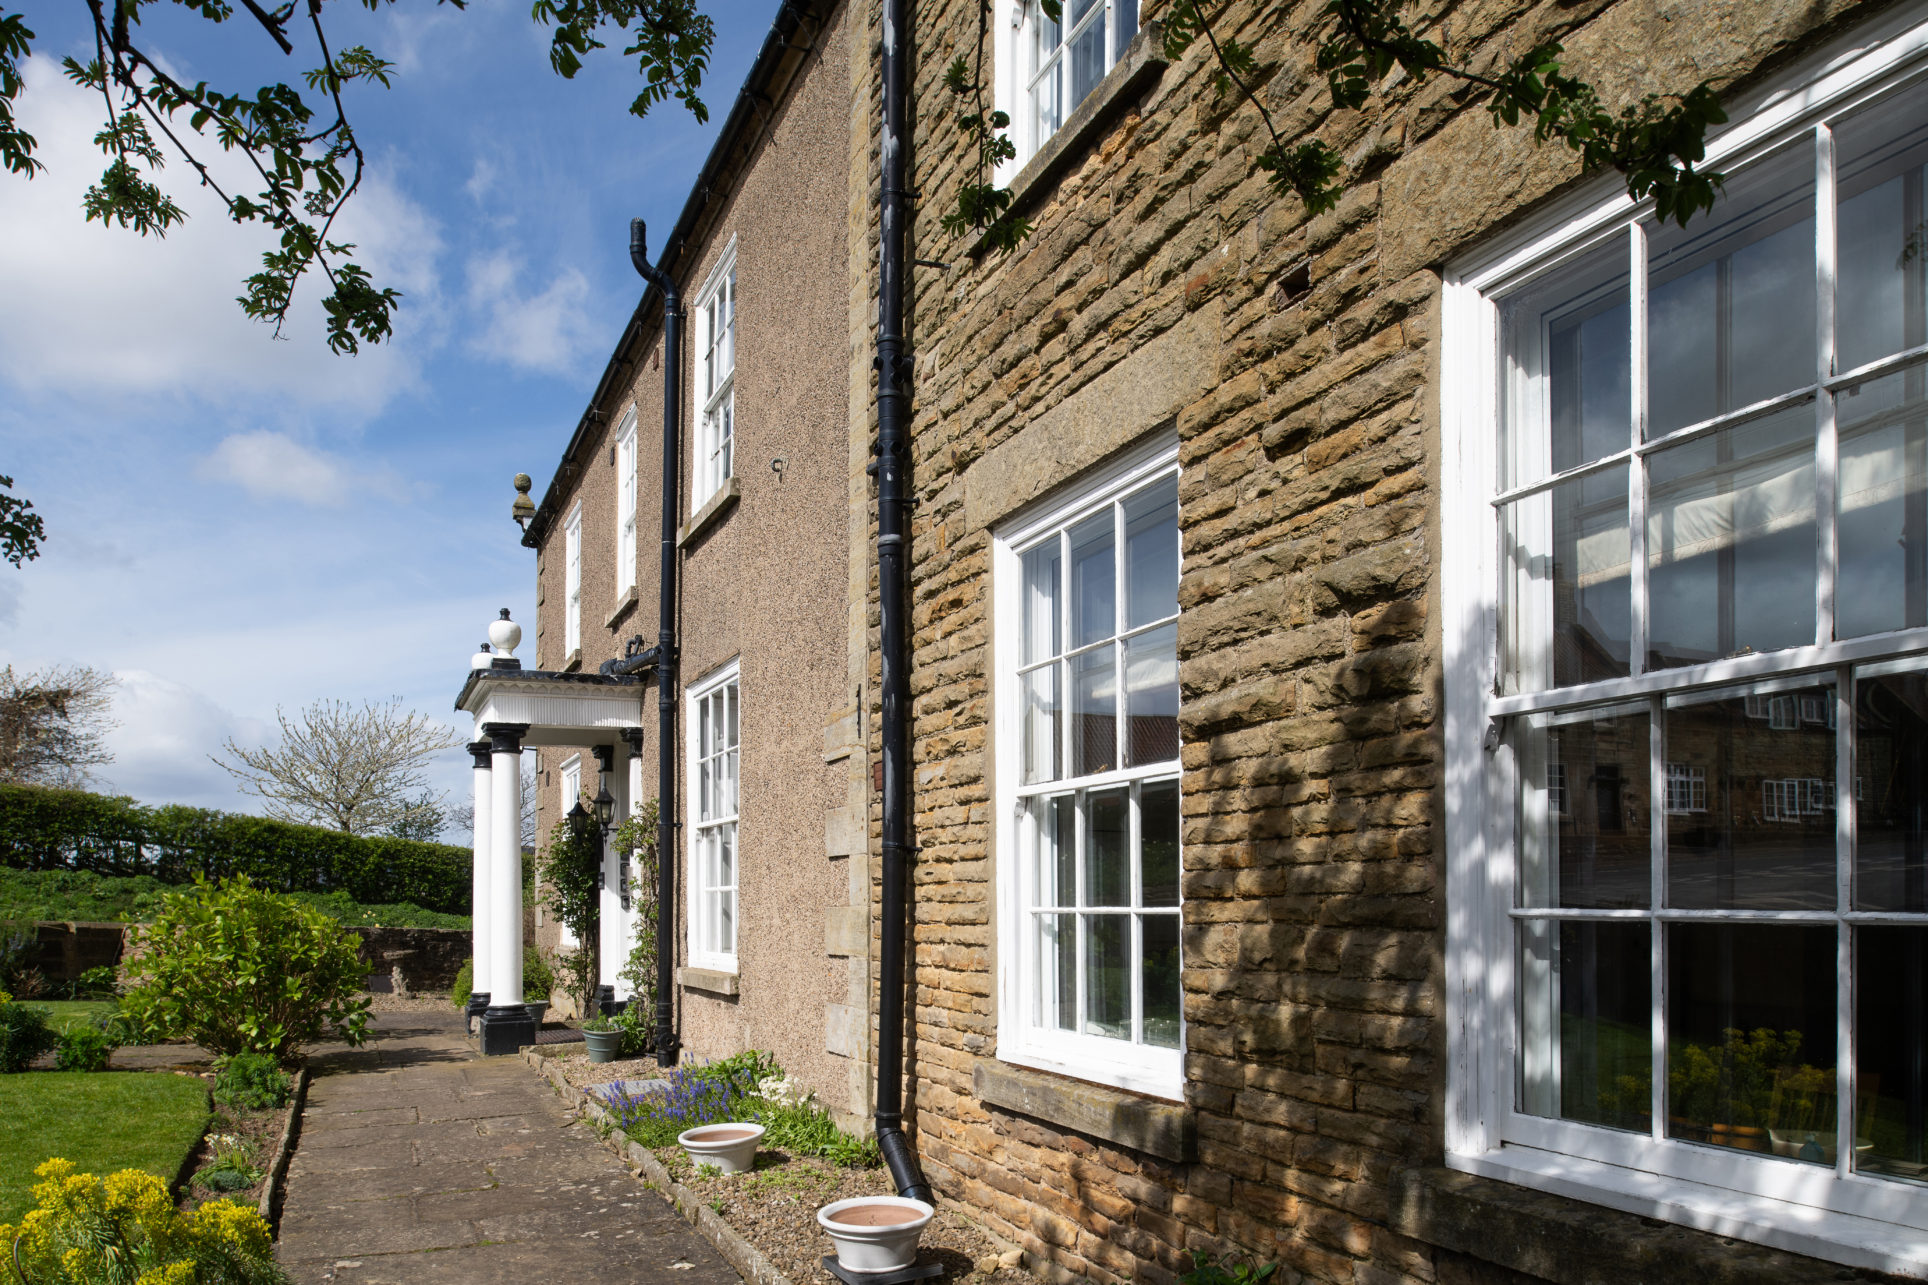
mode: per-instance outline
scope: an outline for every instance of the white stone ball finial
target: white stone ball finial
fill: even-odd
[[[510,619],[509,608],[502,608],[498,619],[490,624],[488,631],[489,641],[495,646],[498,655],[511,659],[522,638],[522,628]]]
[[[484,643],[471,659],[471,670],[485,670],[491,667],[492,654],[489,644]]]

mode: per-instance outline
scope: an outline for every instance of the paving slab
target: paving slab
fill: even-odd
[[[741,1278],[668,1203],[642,1185],[518,1058],[479,1058],[465,1043],[460,1014],[380,1013],[364,1048],[327,1047],[312,1060],[315,1074],[287,1181],[276,1254],[298,1285],[480,1285],[588,1279],[599,1285],[739,1285]]]

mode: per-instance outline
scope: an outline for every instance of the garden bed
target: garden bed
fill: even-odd
[[[811,1156],[794,1155],[774,1147],[758,1151],[754,1172],[732,1175],[697,1173],[679,1146],[648,1148],[665,1177],[700,1207],[683,1211],[715,1240],[702,1209],[714,1215],[793,1285],[834,1285],[835,1280],[820,1264],[833,1248],[816,1221],[816,1209],[836,1199],[896,1193],[885,1168],[850,1168]],[[981,1285],[1035,1285],[1035,1278],[1020,1265],[1016,1249],[995,1239],[955,1209],[941,1205],[920,1240],[920,1261],[942,1261],[946,1280]],[[649,1079],[660,1074],[653,1059],[645,1058],[592,1065],[583,1053],[539,1059],[552,1085],[593,1118],[596,1114],[585,1091],[592,1086],[621,1079]],[[610,1141],[621,1153],[627,1152],[621,1132],[611,1132]]]

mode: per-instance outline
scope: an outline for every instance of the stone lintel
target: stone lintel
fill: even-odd
[[[740,486],[737,478],[733,476],[687,520],[679,529],[676,542],[678,548],[684,547],[701,535],[737,503],[740,495]]]
[[[1850,1270],[1803,1256],[1481,1176],[1436,1166],[1407,1170],[1394,1177],[1389,1226],[1402,1235],[1557,1285],[1590,1285],[1599,1281],[1688,1280],[1715,1285],[1793,1285],[1854,1276]]]
[[[974,1063],[973,1092],[984,1103],[1173,1162],[1184,1163],[1195,1159],[1196,1133],[1194,1116],[1189,1106],[983,1058]]]
[[[675,977],[678,985],[688,989],[699,990],[726,996],[737,996],[739,992],[739,974],[718,970],[688,966],[676,969]]]

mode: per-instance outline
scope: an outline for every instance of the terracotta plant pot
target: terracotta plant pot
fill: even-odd
[[[879,1273],[906,1269],[914,1263],[921,1233],[934,1214],[933,1206],[920,1200],[895,1196],[866,1196],[832,1202],[818,1210],[817,1221],[833,1241],[840,1268],[857,1273]]]
[[[616,1060],[625,1034],[622,1030],[600,1031],[585,1030],[583,1033],[590,1063],[606,1063]]]
[[[683,1132],[677,1139],[694,1165],[713,1165],[725,1173],[748,1172],[753,1168],[755,1153],[765,1130],[759,1123],[724,1122],[702,1126]]]

